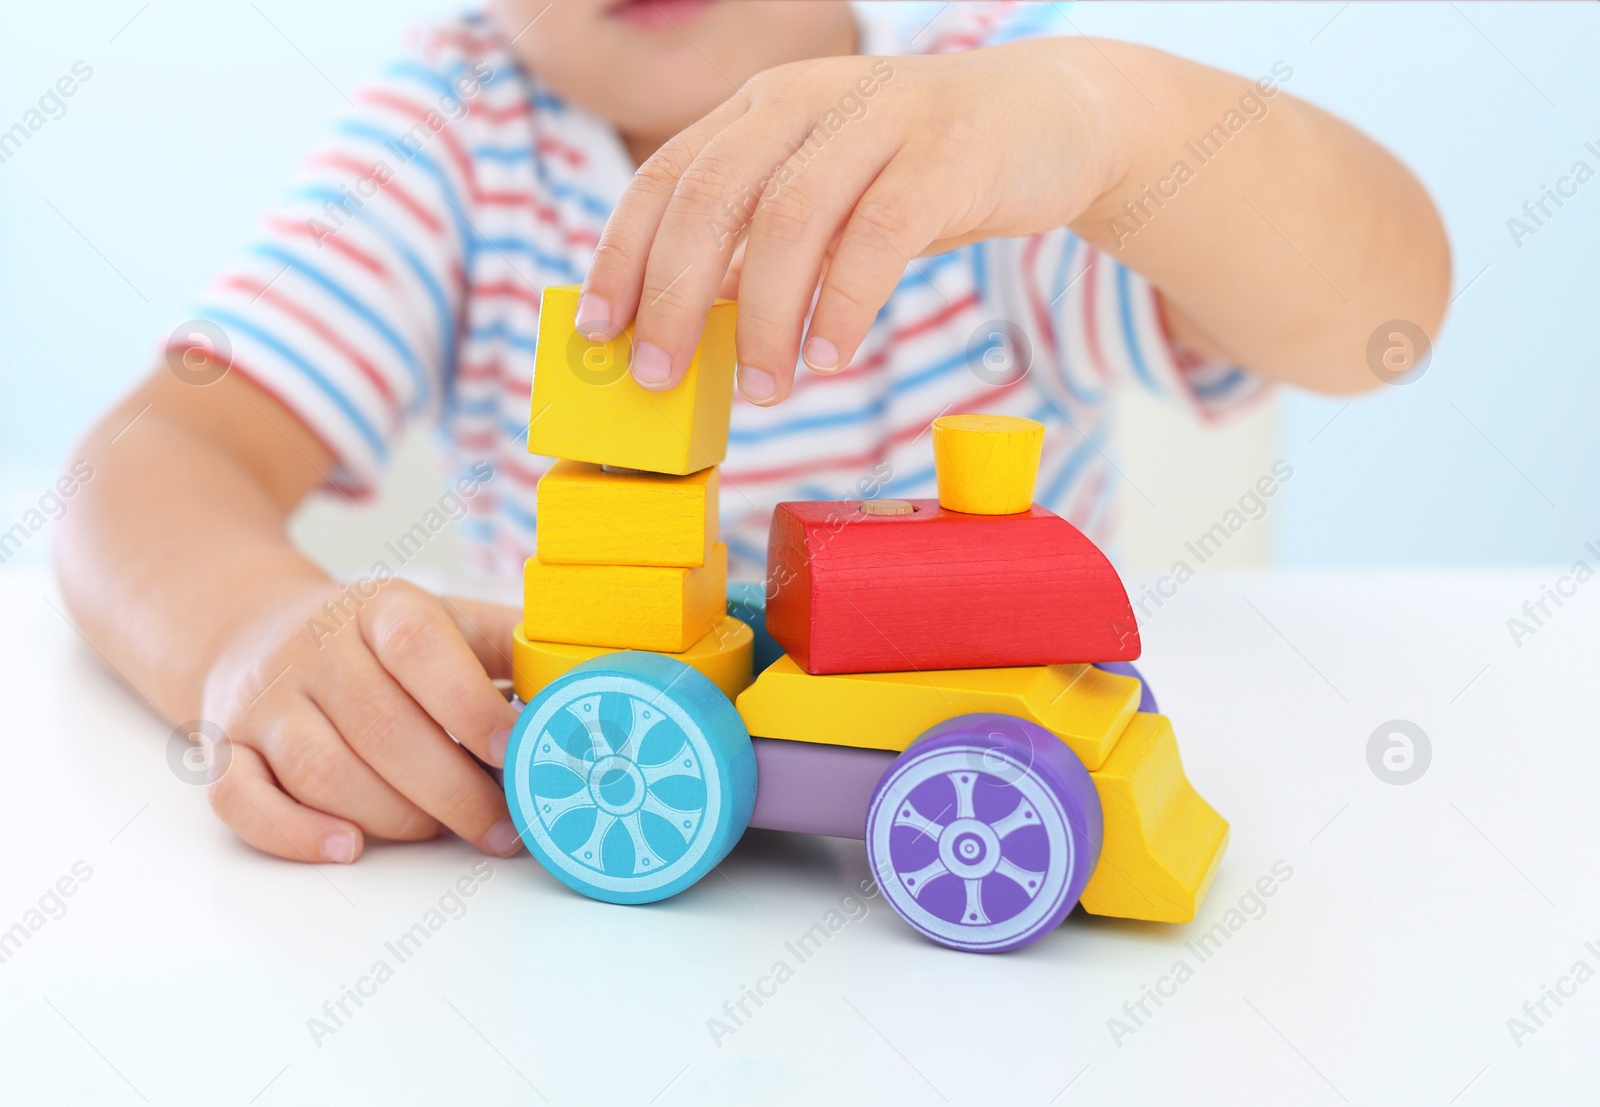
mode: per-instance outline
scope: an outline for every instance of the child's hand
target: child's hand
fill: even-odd
[[[594,340],[613,337],[634,321],[633,374],[647,388],[670,388],[682,380],[709,308],[746,231],[737,333],[740,390],[754,403],[775,404],[790,391],[805,318],[820,285],[803,353],[808,368],[825,374],[846,366],[912,259],[981,238],[1018,235],[1064,226],[1090,204],[1120,172],[1087,90],[1057,46],[1046,40],[925,58],[828,58],[786,65],[759,75],[722,106],[674,138],[643,164],[606,226],[578,311],[578,328]]]
[[[430,839],[444,826],[492,854],[509,855],[520,846],[500,788],[467,753],[500,765],[516,713],[493,686],[489,675],[510,676],[511,631],[521,614],[513,608],[437,597],[401,580],[303,593],[287,604],[278,602],[238,632],[212,667],[204,687],[203,717],[221,726],[230,740],[230,759],[210,790],[214,810],[237,834],[259,849],[291,860],[348,862],[360,855],[365,834],[404,840]]]

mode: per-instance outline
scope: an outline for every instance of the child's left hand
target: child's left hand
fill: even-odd
[[[846,367],[913,258],[988,237],[1024,235],[1067,225],[1123,172],[1090,88],[1047,40],[932,57],[837,57],[796,63],[760,73],[722,106],[665,144],[643,164],[606,225],[578,310],[578,328],[596,341],[613,337],[633,321],[633,376],[646,387],[666,390],[683,379],[707,313],[742,243],[737,340],[739,388],[750,401],[769,406],[789,394],[798,354],[819,374]],[[816,294],[816,305],[803,347],[801,330]]]

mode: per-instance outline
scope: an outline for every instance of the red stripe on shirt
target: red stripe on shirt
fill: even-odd
[[[383,89],[372,89],[359,94],[363,101],[383,106],[423,123],[430,134],[439,136],[444,142],[451,159],[455,164],[465,192],[475,197],[479,194],[474,165],[469,156],[445,118],[433,109],[423,106]],[[426,122],[430,116],[441,120],[445,124],[436,131]]]
[[[1099,338],[1097,312],[1097,285],[1096,272],[1100,252],[1085,245],[1086,263],[1082,278],[1085,282],[1083,320],[1086,345],[1089,351],[1091,363],[1102,380],[1109,382],[1111,378],[1110,370],[1105,361]]]
[[[762,470],[723,472],[724,483],[733,485],[739,482],[759,483],[811,475],[823,470],[860,468],[883,459],[890,448],[911,440],[928,431],[928,422],[921,422],[893,431],[874,450],[860,454],[827,458]],[[939,414],[981,411],[988,402],[1011,391],[1029,380],[1026,374],[1000,386],[987,386],[984,390],[947,405]]]
[[[424,207],[400,184],[394,171],[379,163],[366,163],[351,155],[335,151],[321,151],[307,159],[307,166],[326,166],[345,169],[359,175],[361,179],[374,180],[379,187],[374,195],[388,195],[414,216],[419,222],[435,235],[442,234],[443,226],[436,217]],[[357,201],[366,202],[372,198],[360,196],[357,192]],[[386,180],[378,176],[380,169],[389,175]]]
[[[263,283],[241,274],[223,279],[222,286],[246,292],[300,323],[349,360],[372,385],[385,402],[392,428],[398,426],[403,419],[400,404],[389,383],[371,362],[358,350],[347,342],[328,324],[299,304]]]
[[[390,282],[390,274],[387,268],[380,260],[339,238],[338,229],[318,220],[319,226],[326,229],[320,230],[311,226],[312,220],[300,221],[270,215],[265,221],[267,227],[278,232],[311,239],[319,248],[325,246],[334,250],[386,282]]]

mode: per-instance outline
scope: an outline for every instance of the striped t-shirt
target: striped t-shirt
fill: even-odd
[[[267,214],[249,251],[210,284],[195,314],[221,328],[231,366],[294,410],[337,458],[330,480],[351,497],[372,490],[405,423],[422,418],[435,426],[448,471],[478,486],[459,525],[474,566],[496,573],[514,571],[535,548],[535,484],[549,462],[526,452],[526,434],[541,288],[581,282],[605,222],[635,170],[620,139],[608,123],[563,100],[517,63],[489,15],[468,14],[418,32],[407,55],[355,98],[356,110],[305,163],[290,193]],[[1030,416],[1048,426],[1036,498],[1103,540],[1115,468],[1105,456],[1113,390],[1127,383],[1184,400],[1206,417],[1245,401],[1262,383],[1231,366],[1201,362],[1175,351],[1164,328],[1160,297],[1144,279],[1064,229],[1026,238],[993,240],[913,261],[847,370],[827,377],[799,369],[791,397],[769,409],[735,399],[722,483],[722,529],[736,577],[760,576],[771,509],[780,500],[934,495],[929,423],[942,413],[985,412]],[[1054,31],[1055,5],[955,4],[930,12],[925,5],[857,5],[863,53],[888,57],[969,49]]]

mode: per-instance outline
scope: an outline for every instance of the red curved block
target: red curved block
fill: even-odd
[[[931,499],[913,501],[916,512],[899,516],[862,514],[856,501],[791,502],[777,505],[770,532],[767,625],[771,636],[811,674],[979,668],[1133,660],[1141,653],[1138,631],[1123,584],[1104,554],[1070,523],[1040,506],[1015,515],[983,516],[946,511]]]

